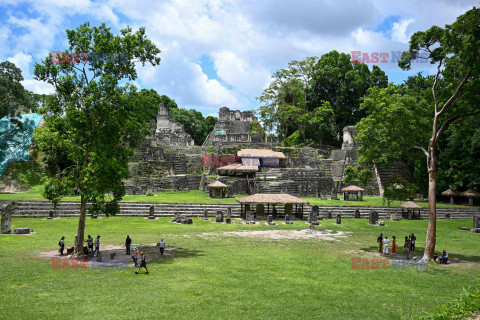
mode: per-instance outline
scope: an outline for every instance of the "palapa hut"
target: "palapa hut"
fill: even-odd
[[[460,196],[467,197],[469,198],[469,206],[473,206],[474,204],[474,198],[478,198],[480,197],[480,193],[471,189],[468,190],[460,193]]]
[[[232,176],[241,176],[245,177],[246,183],[246,189],[244,192],[247,194],[252,194],[252,190],[253,188],[252,184],[254,184],[255,178],[255,174],[258,170],[258,166],[251,166],[241,165],[237,163],[217,168],[217,172],[219,175]]]
[[[450,197],[450,204],[453,205],[455,204],[454,197],[459,196],[460,196],[460,193],[456,191],[454,191],[450,189],[447,190],[441,193],[441,195],[446,197]]]
[[[254,211],[255,215],[253,216],[256,218],[262,218],[270,214],[270,206],[274,207],[276,205],[283,205],[285,214],[292,216],[293,210],[293,205],[295,205],[295,211],[293,215],[298,219],[303,219],[303,206],[309,204],[309,202],[303,199],[287,194],[253,194],[255,195],[248,196],[241,198],[237,198],[236,201],[241,204],[241,217],[245,220],[247,211]],[[256,205],[255,210],[252,210],[252,205]],[[267,206],[267,210],[265,213],[265,203]]]
[[[402,208],[402,218],[410,220],[420,220],[422,207],[415,203],[411,201],[408,201],[399,206],[399,208]]]
[[[358,202],[363,200],[363,192],[366,190],[364,189],[354,185],[351,185],[340,190],[342,191],[344,200],[352,200],[354,199],[350,199],[350,194],[353,194]]]
[[[278,167],[280,164],[280,160],[286,159],[285,155],[281,152],[278,152],[266,149],[243,149],[237,152],[237,156],[241,159],[243,166]]]
[[[215,181],[211,183],[207,185],[207,186],[209,190],[209,194],[211,198],[221,198],[225,197],[225,192],[227,188],[227,185],[219,181]]]

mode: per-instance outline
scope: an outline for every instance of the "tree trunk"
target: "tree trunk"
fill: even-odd
[[[428,214],[429,218],[428,225],[426,242],[424,254],[422,261],[427,261],[433,259],[434,255],[436,239],[436,188],[437,180],[436,163],[435,146],[430,144],[428,152],[429,155],[427,161],[428,174],[429,178],[428,193]]]
[[[86,204],[87,206],[83,192],[81,195],[81,199],[80,214],[78,227],[77,238],[78,238],[77,243],[75,250],[76,257],[77,256],[83,256],[83,250],[84,236],[86,217]]]

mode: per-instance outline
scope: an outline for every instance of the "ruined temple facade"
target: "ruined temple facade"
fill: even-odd
[[[400,179],[411,181],[406,165],[400,161],[395,162],[388,168],[376,167],[370,168],[374,174],[372,181],[365,187],[357,181],[344,184],[345,169],[348,165],[355,167],[357,163],[359,144],[356,140],[355,126],[345,127],[343,131],[343,143],[341,149],[332,150],[328,148],[293,148],[281,147],[274,141],[265,141],[265,134],[250,134],[250,123],[257,120],[252,111],[231,110],[227,108],[220,108],[219,119],[203,146],[195,146],[192,137],[185,132],[183,125],[172,120],[165,106],[160,106],[157,116],[149,123],[152,133],[140,147],[130,163],[131,178],[126,181],[127,193],[144,193],[150,190],[156,192],[167,190],[187,190],[198,189],[206,191],[205,186],[217,179],[228,186],[229,194],[264,193],[286,193],[297,196],[308,197],[324,197],[334,192],[339,192],[343,187],[353,184],[366,189],[365,195],[380,195],[389,179],[395,175]],[[261,152],[268,154],[283,154],[277,161],[266,164],[256,152]],[[255,169],[245,171],[247,165],[255,165]],[[224,163],[223,158],[231,160],[235,163]]]
[[[158,112],[155,118],[150,123],[150,128],[152,131],[152,136],[148,138],[151,139],[159,145],[166,145],[173,146],[171,145],[189,146],[193,146],[194,142],[193,138],[187,133],[185,131],[183,124],[172,120],[170,116],[167,108],[161,103]]]
[[[250,133],[250,123],[253,121],[258,121],[258,119],[254,116],[253,111],[249,111],[231,110],[225,106],[219,109],[219,120],[215,125],[213,130],[207,137],[203,145],[204,146],[236,145],[248,145],[257,144],[274,143],[275,141],[269,137],[269,141],[266,141],[265,134],[259,133]]]

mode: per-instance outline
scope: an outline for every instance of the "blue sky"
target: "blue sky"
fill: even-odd
[[[479,1],[446,0],[426,1],[344,0],[316,0],[277,1],[269,0],[190,0],[138,1],[116,0],[99,1],[81,0],[39,0],[34,2],[17,0],[0,0],[0,61],[10,60],[22,69],[25,78],[24,85],[27,89],[41,93],[52,92],[52,86],[33,80],[33,63],[38,62],[52,51],[61,51],[67,48],[65,29],[73,29],[88,20],[93,26],[105,22],[115,33],[127,25],[137,28],[145,25],[148,37],[162,50],[160,66],[153,68],[148,66],[139,68],[139,77],[135,83],[141,88],[152,88],[175,99],[181,107],[194,108],[205,114],[216,114],[221,106],[245,110],[259,107],[257,98],[269,83],[271,73],[286,66],[289,61],[302,59],[309,56],[319,56],[332,50],[348,53],[359,51],[370,55],[374,52],[389,53],[388,63],[378,63],[393,82],[400,83],[410,75],[420,71],[430,75],[435,69],[429,64],[415,64],[410,72],[401,71],[396,64],[391,62],[391,52],[407,50],[409,37],[416,31],[424,30],[433,25],[442,26],[454,22],[456,17],[472,7]]]

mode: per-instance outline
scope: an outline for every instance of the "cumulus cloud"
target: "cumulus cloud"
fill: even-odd
[[[391,31],[392,31],[392,40],[402,43],[407,44],[409,41],[410,35],[407,35],[407,29],[410,24],[414,22],[414,19],[407,19],[405,20],[401,20],[400,22],[396,22],[394,23]]]
[[[144,88],[152,88],[175,99],[180,106],[197,108],[206,114],[213,113],[221,106],[237,107],[245,109],[259,106],[255,99],[267,84],[271,73],[286,66],[289,61],[302,59],[309,56],[319,56],[332,50],[349,53],[355,50],[371,53],[407,50],[409,35],[418,30],[424,30],[433,25],[443,26],[455,21],[456,17],[475,5],[476,1],[456,0],[423,1],[409,0],[394,2],[379,0],[349,0],[340,2],[331,0],[287,0],[283,1],[265,0],[169,0],[161,1],[139,0],[134,3],[128,0],[110,0],[100,3],[87,0],[72,1],[62,0],[38,0],[26,11],[15,1],[9,0],[0,5],[7,6],[11,13],[5,24],[0,26],[0,55],[14,59],[20,63],[30,65],[50,52],[66,46],[64,31],[71,21],[80,22],[95,20],[104,21],[116,32],[127,24],[137,28],[145,25],[148,37],[162,50],[162,61],[159,67],[139,67],[138,85]],[[396,81],[401,81],[402,74],[395,63],[380,64],[387,73],[391,72]],[[376,30],[376,26],[390,16],[400,17],[390,30]],[[212,68],[202,70],[201,57],[207,57],[213,63]],[[415,66],[417,71],[431,69],[429,63]],[[34,90],[45,90],[34,83],[25,82]]]

